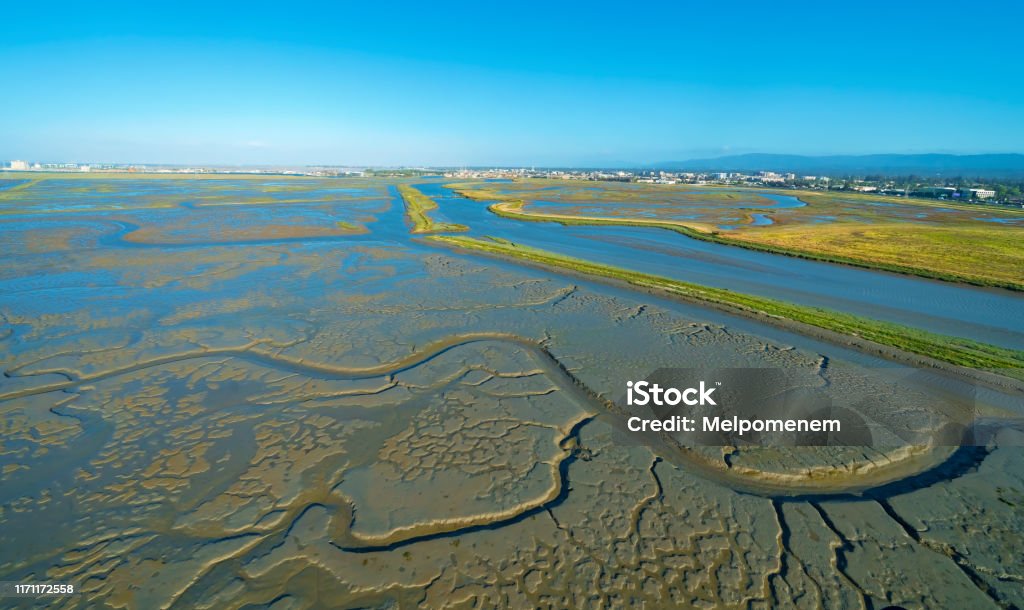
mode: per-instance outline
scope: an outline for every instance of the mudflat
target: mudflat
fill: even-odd
[[[237,608],[286,603],[302,609],[332,598],[342,607],[487,606],[695,606],[732,608],[787,605],[865,608],[891,604],[954,607],[1020,606],[1024,565],[1017,548],[1024,525],[1024,433],[1015,427],[1019,396],[989,389],[961,397],[941,370],[917,380],[895,379],[890,360],[724,311],[536,266],[481,256],[415,237],[399,188],[413,181],[363,179],[98,177],[42,180],[5,192],[0,207],[0,431],[0,580],[57,580],[75,583],[82,594],[63,600],[68,607]],[[724,448],[623,442],[616,402],[627,379],[640,379],[662,366],[778,367],[800,372],[799,380],[882,427],[891,418],[923,418],[936,401],[966,400],[998,430],[981,446]],[[470,223],[455,205],[486,205],[435,199],[434,223]]]

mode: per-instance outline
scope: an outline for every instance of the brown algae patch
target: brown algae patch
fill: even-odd
[[[300,225],[275,225],[271,224],[251,228],[229,229],[217,228],[216,237],[207,237],[201,230],[192,235],[181,235],[187,231],[168,232],[162,228],[144,227],[126,234],[124,238],[128,242],[150,244],[184,244],[195,243],[212,244],[251,240],[295,239],[305,237],[322,237],[364,234],[369,231],[364,227],[350,224],[332,226]],[[198,228],[189,226],[187,233]]]

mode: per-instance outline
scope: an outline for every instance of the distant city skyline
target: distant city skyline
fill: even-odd
[[[858,3],[854,5],[737,2],[721,5],[645,4],[642,9],[593,3],[555,6],[526,2],[499,9],[468,3],[328,6],[266,11],[241,3],[181,4],[157,10],[130,4],[55,3],[42,12],[24,3],[4,8],[0,36],[5,88],[0,100],[0,159],[189,165],[546,166],[622,167],[753,152],[802,154],[943,153],[966,154],[1024,152],[1024,54],[1015,31],[1024,9],[1009,3]]]

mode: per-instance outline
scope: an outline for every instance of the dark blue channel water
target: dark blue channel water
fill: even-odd
[[[487,210],[487,204],[463,198],[436,182],[415,185],[438,202],[444,219],[470,226],[470,235],[499,237],[538,248],[680,280],[856,314],[948,335],[964,337],[1010,348],[1024,349],[1024,295],[1004,290],[983,288],[796,258],[696,240],[664,229],[629,227],[562,226],[556,223],[518,221],[499,217]]]

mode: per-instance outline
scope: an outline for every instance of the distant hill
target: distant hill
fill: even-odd
[[[747,172],[766,171],[789,172],[810,175],[890,175],[953,176],[999,178],[1024,178],[1024,154],[990,154],[968,155],[936,154],[891,154],[812,156],[754,153],[707,159],[700,159],[652,164],[652,168],[669,170],[696,171],[737,171]]]

